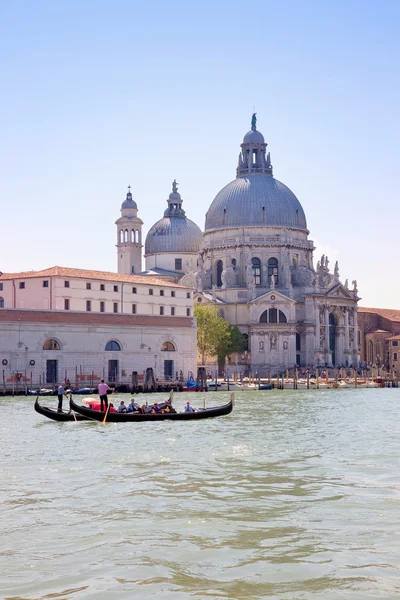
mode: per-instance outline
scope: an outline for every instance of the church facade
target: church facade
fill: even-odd
[[[206,214],[204,231],[201,237],[197,226],[186,218],[175,182],[164,219],[155,224],[146,238],[146,273],[153,274],[158,265],[166,271],[164,275],[194,289],[196,303],[215,303],[225,319],[238,327],[248,338],[249,355],[248,366],[263,376],[270,371],[295,366],[357,366],[359,362],[359,334],[357,324],[358,289],[356,280],[349,288],[348,281],[341,283],[338,263],[331,267],[328,257],[322,256],[314,268],[314,244],[309,238],[305,213],[299,201],[290,189],[274,178],[270,155],[262,133],[257,130],[256,116],[254,113],[250,131],[243,137],[235,179],[224,187],[213,200]],[[156,275],[163,276],[159,268]]]

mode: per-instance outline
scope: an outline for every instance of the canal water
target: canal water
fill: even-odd
[[[1,398],[0,475],[0,597],[8,600],[160,598],[164,600],[257,599],[396,599],[400,594],[400,389],[236,392],[236,404],[232,415],[203,421],[128,424],[54,423],[33,412],[33,398]],[[219,405],[228,400],[228,393],[175,394],[174,404],[181,409],[188,398],[195,404]],[[43,403],[56,406],[56,398],[43,398]],[[148,400],[160,400],[161,395],[149,395]]]

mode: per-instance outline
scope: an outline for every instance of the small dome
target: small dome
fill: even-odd
[[[261,132],[260,132],[256,130],[251,130],[246,133],[246,134],[243,139],[243,144],[264,144],[265,142],[264,137]]]
[[[199,227],[192,221],[185,217],[179,218],[173,217],[164,217],[154,224],[147,234],[145,244],[145,255],[152,254],[169,252],[176,253],[182,252],[195,253],[199,251],[202,240],[202,233]]]
[[[132,199],[132,195],[131,192],[128,192],[125,200],[122,204],[121,207],[121,209],[137,209],[137,205],[135,201]]]
[[[177,192],[171,192],[169,196],[169,200],[176,201],[182,200],[181,199],[181,195]]]
[[[232,227],[253,226],[268,226],[291,227],[299,229],[307,229],[306,218],[302,207],[296,196],[282,183],[272,177],[254,174],[247,177],[239,177],[227,185],[217,194],[206,215],[205,231]]]

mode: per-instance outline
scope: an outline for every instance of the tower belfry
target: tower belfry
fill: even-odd
[[[128,192],[124,201],[121,206],[121,217],[115,223],[117,226],[117,240],[118,264],[118,273],[131,274],[142,272],[142,228],[143,222],[137,215],[138,210],[136,202],[132,199],[131,188],[129,184]]]

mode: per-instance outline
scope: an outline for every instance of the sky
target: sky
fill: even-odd
[[[257,126],[267,141],[276,178],[291,188],[305,210],[311,240],[315,241],[314,266],[322,253],[328,254],[331,266],[338,259],[342,281],[356,279],[362,306],[400,308],[400,279],[397,271],[400,212],[398,198],[400,76],[399,2],[363,0],[254,2],[206,0],[201,2],[114,0],[2,1],[0,24],[1,76],[0,112],[1,207],[0,272],[15,272],[59,266],[117,271],[116,222],[129,184],[144,224],[144,235],[163,214],[174,177],[178,182],[186,214],[203,229],[206,211],[219,190],[234,179],[241,140],[250,127],[252,111],[257,111]]]

